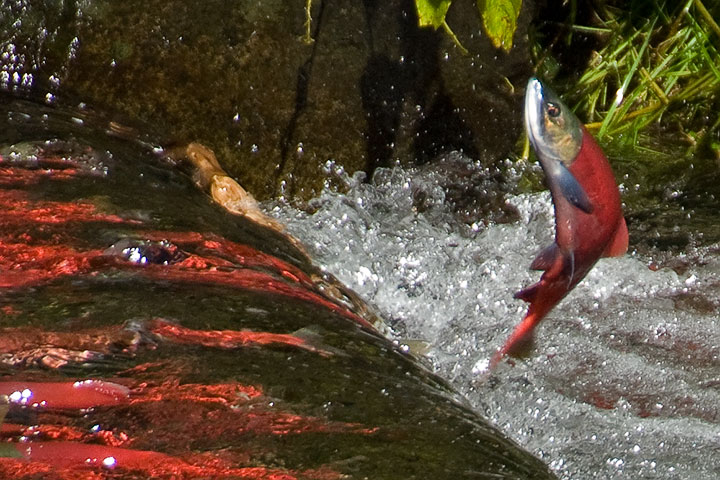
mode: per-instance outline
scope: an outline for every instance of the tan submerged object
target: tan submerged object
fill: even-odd
[[[256,199],[236,181],[228,175],[220,165],[213,151],[200,143],[193,142],[185,146],[176,147],[167,151],[168,156],[178,162],[188,161],[192,167],[192,177],[198,187],[209,193],[212,199],[231,213],[242,216],[282,234],[304,257],[307,262],[312,263],[309,255],[300,241],[285,231],[284,225],[262,212]],[[346,287],[331,274],[327,272],[310,274],[312,281],[325,296],[341,303],[356,312],[380,330],[384,330],[383,322],[379,318],[356,293]]]
[[[193,142],[185,147],[184,155],[195,168],[193,178],[199,186],[210,194],[214,201],[232,213],[243,216],[260,224],[278,231],[283,232],[284,228],[280,223],[263,213],[254,197],[248,192],[236,181],[228,175],[220,165],[213,151],[201,144]]]

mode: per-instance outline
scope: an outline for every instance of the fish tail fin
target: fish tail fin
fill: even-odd
[[[520,324],[517,325],[510,336],[505,343],[502,348],[495,353],[490,362],[489,368],[491,372],[506,355],[515,355],[522,352],[532,343],[534,330],[542,317],[535,312],[529,312]]]

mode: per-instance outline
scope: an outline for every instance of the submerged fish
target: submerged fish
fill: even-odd
[[[530,304],[526,315],[491,361],[491,369],[506,355],[514,354],[531,341],[534,329],[543,317],[584,278],[600,257],[621,256],[628,250],[628,232],[621,208],[620,194],[611,168],[604,154],[596,142],[566,105],[536,78],[531,78],[528,82],[525,99],[525,124],[528,135],[546,175],[555,210],[556,235],[554,243],[540,252],[531,265],[531,269],[544,271],[540,281],[516,293],[515,297],[524,300]]]

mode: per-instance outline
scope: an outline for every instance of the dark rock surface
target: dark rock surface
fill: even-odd
[[[0,82],[5,89],[70,104],[82,103],[113,113],[123,123],[142,122],[153,127],[169,141],[198,141],[214,149],[221,163],[259,200],[281,193],[291,198],[309,198],[321,188],[325,161],[333,160],[350,172],[405,162],[426,162],[445,152],[458,149],[490,166],[509,152],[521,131],[520,100],[529,69],[526,28],[529,7],[523,8],[513,50],[508,54],[493,48],[481,30],[479,14],[472,2],[455,2],[447,19],[470,53],[464,56],[444,33],[418,28],[412,0],[312,2],[312,43],[304,42],[305,2],[264,1],[231,3],[218,0],[199,2],[188,0],[160,1],[32,2],[21,0],[0,6],[0,37],[4,75]]]

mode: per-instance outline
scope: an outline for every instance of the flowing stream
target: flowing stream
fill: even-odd
[[[0,103],[0,433],[0,478],[180,478],[311,479],[370,478],[374,480],[486,478],[554,479],[546,465],[504,437],[446,383],[371,328],[376,319],[345,287],[313,266],[301,248],[282,233],[224,209],[193,184],[188,169],[146,140],[109,125],[89,111],[60,109],[4,97]]]
[[[631,239],[631,251],[621,258],[603,259],[539,326],[534,350],[524,359],[507,361],[488,376],[488,360],[523,316],[527,306],[512,295],[540,277],[528,267],[538,251],[553,240],[553,213],[549,193],[518,193],[525,178],[511,161],[509,184],[499,187],[496,173],[460,155],[448,155],[445,166],[379,169],[368,183],[327,162],[327,189],[301,210],[279,200],[263,205],[306,245],[316,261],[375,307],[387,322],[387,336],[419,357],[467,398],[474,409],[566,479],[636,478],[713,480],[720,477],[720,230],[716,226],[720,195],[715,158],[689,173],[683,163],[647,166],[638,161],[619,168]],[[474,475],[466,458],[482,464],[474,437],[458,435],[468,422],[426,421],[442,396],[428,386],[424,373],[378,339],[329,329],[339,323],[312,303],[277,311],[277,298],[256,292],[240,294],[228,285],[138,282],[121,272],[113,288],[106,288],[102,275],[40,291],[34,286],[1,297],[3,327],[18,327],[14,314],[32,326],[77,330],[65,310],[76,312],[83,328],[112,328],[134,318],[167,317],[193,328],[300,331],[319,322],[330,346],[351,351],[330,370],[327,359],[308,350],[289,354],[282,348],[232,351],[162,346],[159,351],[141,350],[134,362],[166,361],[184,367],[212,365],[197,372],[158,372],[157,377],[189,378],[196,384],[266,383],[267,398],[287,397],[287,411],[337,422],[368,422],[407,432],[378,448],[374,436],[360,443],[356,434],[317,435],[327,448],[298,437],[258,435],[257,452],[281,452],[261,463],[302,469],[310,461],[346,472],[360,463],[369,478],[395,478],[414,465],[417,477],[431,475],[428,465],[443,469],[439,458]],[[153,2],[141,7],[113,2],[15,2],[3,3],[4,18],[0,88],[14,94],[38,93],[51,106],[64,93],[79,92],[88,105],[116,102],[127,117],[174,126],[177,137],[215,142],[231,155],[241,146],[265,160],[277,145],[281,113],[294,104],[299,65],[307,47],[296,40],[299,33],[269,20],[293,21],[275,1],[244,8],[228,4],[232,16],[199,2]],[[29,192],[74,207],[115,210],[157,230],[211,232],[283,257],[284,250],[242,222],[222,216],[184,177],[162,165],[147,150],[85,129],[94,119],[22,105],[8,109],[4,98],[0,146],[15,152],[16,145],[61,144],[94,148],[70,152],[98,171],[70,189],[61,177],[45,178],[22,154],[21,171],[47,189],[23,185]],[[368,105],[333,95],[360,79],[338,76],[363,70],[328,62],[326,83],[320,60],[312,73],[323,94],[308,101],[318,111],[336,116],[302,117],[297,135],[308,145],[316,144],[355,160],[350,144],[365,149],[367,118],[382,126],[385,116],[368,117]],[[158,413],[185,414],[155,401],[151,414],[128,426],[148,449],[196,452],[195,437],[209,421],[164,421]],[[247,417],[225,415],[205,447],[211,453],[236,446],[232,465],[249,463],[244,452],[249,443],[236,424]],[[99,252],[130,234],[116,226],[92,225],[76,235]],[[257,161],[249,168],[257,177],[243,185],[256,194],[277,173],[274,161]],[[348,33],[347,22],[337,21],[341,49],[351,61],[365,58],[349,47],[364,42]],[[282,170],[314,177],[315,157],[298,148],[295,163]],[[486,137],[496,143],[506,115],[495,112]],[[454,207],[460,192],[479,194],[468,210]],[[397,382],[395,364],[411,365],[413,375]],[[264,412],[271,428],[278,423],[273,400]],[[110,379],[116,374],[113,365],[98,369]],[[229,31],[229,50],[215,48],[211,38],[226,44]],[[452,403],[448,419],[465,410]],[[54,248],[68,243],[62,230]],[[166,87],[174,72],[183,80]],[[335,110],[356,102],[357,111]],[[281,49],[293,62],[279,61]],[[106,177],[116,198],[110,202]],[[284,35],[290,47],[277,48]],[[105,163],[118,170],[107,176]],[[255,416],[251,402],[242,409]],[[422,463],[409,453],[423,452]],[[489,93],[490,105],[501,98]],[[47,240],[39,228],[37,242]]]
[[[716,311],[720,300],[720,261],[717,243],[693,241],[682,251],[645,247],[660,242],[664,231],[688,230],[693,213],[680,207],[674,213],[645,216],[665,219],[665,229],[641,220],[639,201],[629,208],[630,252],[621,258],[602,259],[579,286],[554,309],[537,330],[535,347],[525,359],[506,361],[488,378],[488,360],[523,316],[527,306],[512,294],[537,280],[541,273],[528,270],[534,255],[553,239],[553,213],[549,192],[507,195],[507,204],[517,209],[520,219],[511,223],[463,224],[448,207],[438,171],[420,168],[379,170],[369,183],[360,174],[351,177],[328,161],[328,176],[347,185],[345,194],[329,188],[302,211],[284,204],[268,206],[309,249],[319,263],[378,309],[387,320],[393,340],[426,357],[438,374],[447,379],[502,431],[549,464],[559,477],[567,479],[599,478],[710,479],[720,478],[720,329]],[[621,189],[626,200],[637,187],[627,178]],[[482,167],[458,156],[453,160],[481,172]],[[702,226],[694,225],[693,239],[703,238]],[[682,197],[682,192],[669,192],[668,198]]]

